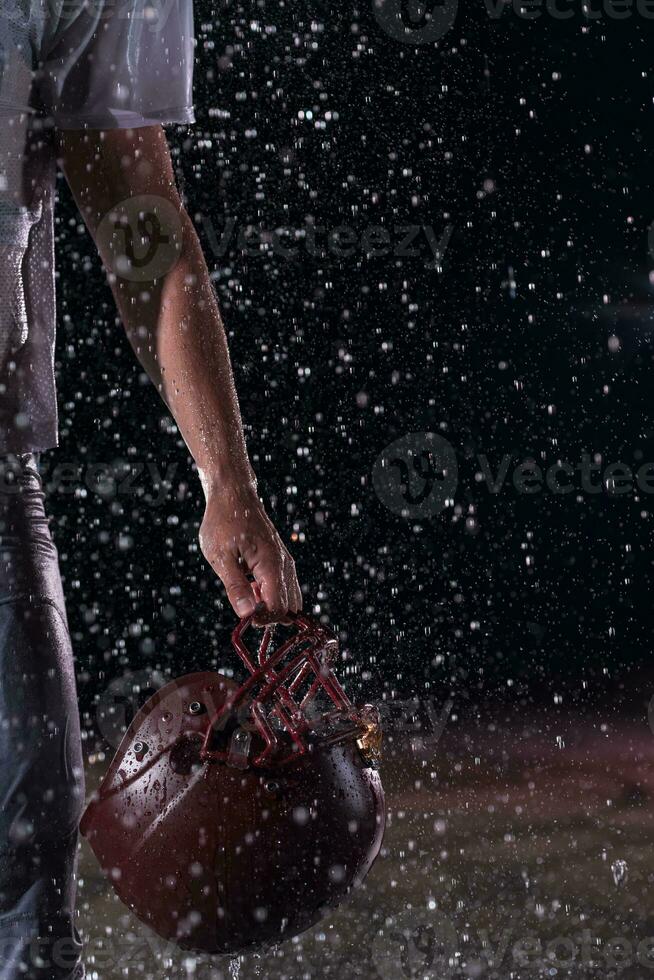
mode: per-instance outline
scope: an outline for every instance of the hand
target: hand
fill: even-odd
[[[254,622],[258,627],[276,621],[288,622],[288,613],[301,611],[302,596],[297,577],[294,562],[265,511],[254,489],[243,488],[213,490],[208,494],[205,512],[200,531],[200,546],[203,554],[225,586],[228,598],[236,614],[242,618],[257,610]],[[255,581],[248,580],[248,573]]]

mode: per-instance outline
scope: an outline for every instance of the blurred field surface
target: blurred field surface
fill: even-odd
[[[200,980],[322,978],[381,980],[458,977],[526,980],[549,977],[620,978],[635,980],[654,975],[654,738],[646,719],[593,719],[543,712],[522,723],[507,715],[465,723],[451,719],[437,743],[417,747],[401,737],[388,746],[382,772],[387,796],[388,824],[383,853],[366,882],[339,911],[310,932],[259,954],[236,958],[198,958],[180,952],[152,935],[122,906],[104,880],[86,843],[82,844],[79,900],[88,976],[94,980],[193,978]],[[109,759],[88,766],[90,790],[96,785]]]

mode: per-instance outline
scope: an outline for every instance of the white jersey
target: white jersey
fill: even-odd
[[[55,308],[54,301],[53,216],[56,129],[108,129],[193,121],[192,96],[193,32],[192,0],[0,0],[0,453],[27,453],[57,446],[57,414],[54,375]]]

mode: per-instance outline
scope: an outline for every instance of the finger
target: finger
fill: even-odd
[[[285,556],[285,576],[289,605],[289,612],[298,613],[302,608],[302,594],[297,575],[295,563],[292,557],[286,551]]]
[[[261,596],[266,608],[266,621],[271,622],[282,621],[286,616],[288,609],[288,597],[284,574],[283,557],[279,551],[267,548],[259,554],[254,562],[250,567],[261,592]]]
[[[293,607],[295,602],[295,598],[290,586],[289,567],[290,557],[283,547],[280,552],[282,564],[282,578],[286,594],[287,604],[286,613],[278,620],[285,625],[291,625],[293,620],[291,614],[295,611]]]
[[[254,612],[256,603],[251,584],[235,556],[229,555],[218,561],[211,562],[212,566],[224,584],[229,602],[236,613],[241,619]]]

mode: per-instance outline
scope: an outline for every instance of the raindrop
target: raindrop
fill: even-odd
[[[626,860],[618,859],[611,864],[611,869],[615,885],[619,888],[625,885],[628,879],[628,866]]]

